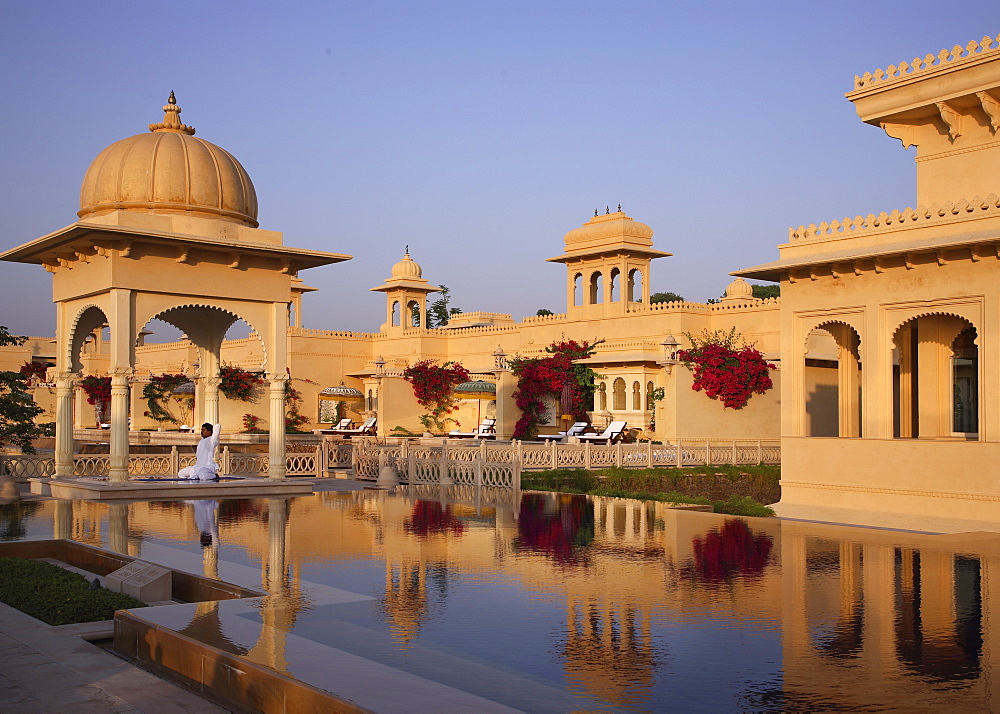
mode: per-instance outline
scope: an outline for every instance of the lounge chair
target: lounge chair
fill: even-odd
[[[329,429],[321,429],[316,431],[321,434],[328,435],[337,434],[345,430],[351,429],[353,425],[353,420],[349,418],[345,418],[340,420],[337,425]]]
[[[566,437],[574,437],[583,435],[590,426],[590,422],[584,421],[577,421],[565,432],[559,432],[555,434],[541,434],[537,436],[541,441],[551,442],[562,442],[567,440]]]
[[[627,422],[623,421],[612,421],[602,434],[586,434],[578,436],[581,442],[610,444],[614,443],[622,437],[627,427]]]
[[[333,430],[335,434],[338,434],[348,438],[352,436],[365,436],[376,434],[377,417],[369,417],[360,427],[344,429]]]
[[[489,439],[496,439],[496,433],[495,428],[496,418],[485,418],[479,426],[474,432],[461,432],[457,430],[450,431],[447,438],[466,438]]]

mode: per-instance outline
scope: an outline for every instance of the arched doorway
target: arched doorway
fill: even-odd
[[[935,438],[950,437],[979,438],[979,365],[978,330],[968,319],[949,314],[930,314],[909,319],[898,327],[893,337],[893,412],[894,438]]]
[[[860,336],[854,327],[844,322],[835,321],[822,324],[809,332],[806,339],[804,362],[806,435],[816,437],[862,437],[861,422],[862,401]]]

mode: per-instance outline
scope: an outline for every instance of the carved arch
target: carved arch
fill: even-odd
[[[82,369],[82,364],[80,360],[80,356],[84,341],[96,328],[108,323],[109,321],[103,308],[93,302],[82,307],[77,313],[73,320],[68,337],[67,344],[60,348],[69,350],[66,362],[71,373],[79,373]]]

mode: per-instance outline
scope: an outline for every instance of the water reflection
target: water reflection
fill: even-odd
[[[296,654],[296,639],[344,650],[524,709],[561,711],[571,709],[649,710],[684,701],[684,708],[794,710],[872,710],[888,708],[994,709],[992,678],[1000,663],[997,656],[1000,537],[940,537],[674,511],[660,504],[584,496],[526,493],[515,503],[509,494],[434,488],[381,492],[321,493],[304,498],[116,504],[41,501],[0,505],[0,538],[70,537],[135,555],[155,544],[157,558],[176,555],[175,568],[192,569],[264,589],[267,596],[253,602],[253,625],[213,603],[199,604],[175,629],[321,687],[335,674]]]

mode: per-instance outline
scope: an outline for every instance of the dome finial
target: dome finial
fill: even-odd
[[[171,90],[167,103],[163,108],[164,114],[164,118],[162,122],[148,125],[151,132],[163,132],[168,131],[173,132],[184,133],[190,135],[195,135],[195,128],[181,123],[179,116],[182,110],[177,104],[175,95],[173,90]]]

